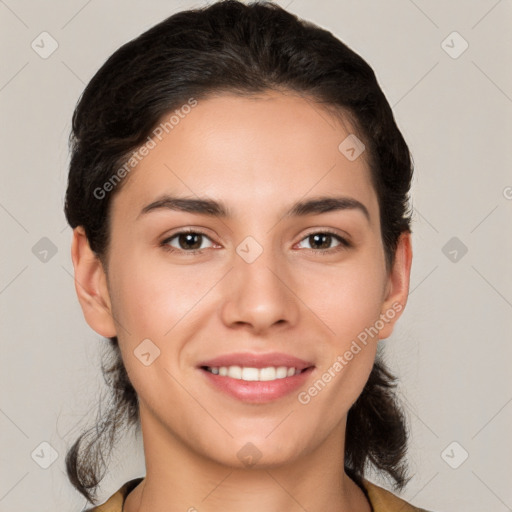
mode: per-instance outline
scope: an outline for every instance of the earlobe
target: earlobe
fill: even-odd
[[[73,237],[71,249],[71,255],[73,263],[75,276],[75,288],[86,321],[91,328],[104,337],[111,337],[116,336],[116,330],[111,308],[111,302],[107,285],[106,275],[102,264],[99,258],[91,249],[83,227],[79,226],[73,230]]]
[[[379,339],[384,339],[390,336],[396,322],[401,315],[406,305],[409,292],[410,276],[412,261],[412,255],[411,232],[404,232],[400,236],[395,253],[393,265],[388,278],[386,296],[382,307],[381,318],[385,324],[379,333]]]

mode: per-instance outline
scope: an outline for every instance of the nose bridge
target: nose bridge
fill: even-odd
[[[279,279],[279,274],[285,273],[285,266],[282,255],[272,247],[270,237],[266,241],[265,245],[260,244],[255,238],[249,236],[237,246],[236,251],[237,256],[235,259],[235,272],[241,276],[241,281],[245,281],[247,285],[254,286],[258,288],[272,288],[266,291],[274,291],[273,288],[279,288],[283,286],[282,279]]]
[[[253,236],[248,236],[236,247],[235,272],[239,277],[238,283],[243,287],[249,288],[246,292],[252,290],[252,295],[256,296],[261,294],[261,300],[270,300],[271,298],[285,293],[283,281],[285,269],[283,257],[272,245],[271,235],[266,237],[264,243],[260,243]]]

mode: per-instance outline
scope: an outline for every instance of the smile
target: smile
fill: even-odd
[[[248,352],[239,352],[220,355],[212,358],[199,361],[196,367],[201,373],[207,386],[224,396],[228,396],[242,402],[254,404],[264,404],[280,399],[295,392],[306,384],[316,367],[313,361],[300,358],[290,354],[275,352],[260,353]]]

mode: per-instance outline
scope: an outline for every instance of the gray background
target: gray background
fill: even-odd
[[[413,153],[416,166],[414,188],[414,256],[410,301],[393,337],[385,342],[389,363],[398,374],[411,425],[410,461],[413,477],[403,496],[416,504],[440,512],[512,510],[511,465],[512,382],[510,377],[512,310],[512,202],[511,143],[512,79],[510,68],[512,53],[512,3],[508,0],[449,1],[441,0],[353,0],[331,1],[282,0],[280,5],[329,29],[372,64]],[[94,419],[97,400],[104,386],[99,371],[101,340],[85,323],[75,294],[70,249],[71,233],[63,214],[68,158],[67,142],[72,111],[82,89],[102,63],[119,46],[176,11],[203,3],[184,1],[84,0],[33,2],[26,0],[0,0],[2,64],[0,72],[1,156],[0,221],[2,232],[0,279],[1,362],[0,401],[0,511],[80,511],[85,503],[65,477],[64,454],[86,421]],[[145,474],[140,440],[128,436],[119,446],[101,489],[104,500],[127,480]],[[59,43],[56,51],[45,59],[39,54],[52,48],[45,30]]]

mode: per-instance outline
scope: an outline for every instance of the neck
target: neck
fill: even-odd
[[[146,477],[127,497],[122,512],[151,512],[167,510],[179,510],[191,512],[237,512],[241,510],[245,512],[281,512],[285,510],[291,512],[347,512],[351,511],[370,512],[371,508],[363,492],[344,472],[343,445],[339,440],[344,438],[344,425],[340,426],[317,450],[299,457],[285,465],[270,466],[263,468],[239,468],[220,464],[192,450],[178,439],[174,438],[153,418],[140,415],[146,463]]]

